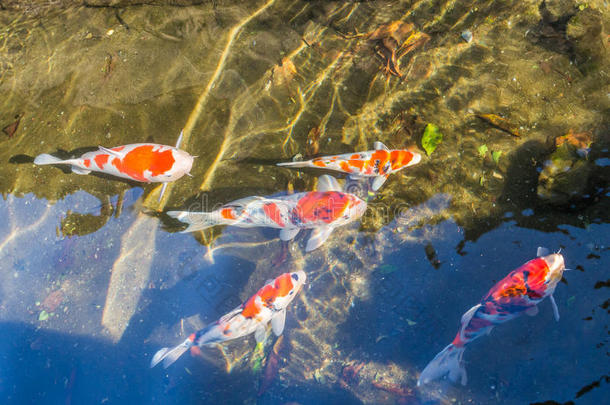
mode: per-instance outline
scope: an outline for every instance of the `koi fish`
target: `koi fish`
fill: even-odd
[[[291,162],[279,163],[276,165],[285,167],[298,168],[319,168],[343,172],[355,177],[375,177],[372,186],[373,191],[377,191],[383,184],[389,175],[405,168],[419,163],[422,156],[418,153],[405,150],[390,150],[381,142],[375,142],[374,145],[375,150],[330,156],[325,156],[302,162]]]
[[[63,160],[48,154],[37,155],[33,163],[37,165],[60,164],[70,164],[72,171],[77,174],[86,175],[93,171],[141,182],[163,182],[162,195],[168,182],[174,181],[189,173],[192,166],[194,157],[182,150],[178,149],[182,136],[182,131],[175,147],[164,145],[149,143],[129,144],[108,149],[102,146],[96,151],[86,153],[78,158]]]
[[[239,338],[254,333],[257,344],[264,340],[268,324],[270,323],[274,334],[280,337],[284,328],[286,316],[286,309],[290,302],[294,299],[306,280],[306,274],[302,271],[283,273],[274,280],[270,280],[254,295],[241,305],[222,317],[214,323],[192,334],[182,343],[172,348],[163,348],[156,352],[151,361],[150,367],[152,368],[162,361],[165,369],[176,361],[183,353],[190,349],[196,352],[198,348]]]
[[[425,368],[420,375],[417,385],[423,384],[448,374],[448,378],[454,382],[460,381],[463,386],[467,383],[467,377],[462,358],[466,345],[484,334],[489,334],[495,326],[518,317],[524,313],[534,317],[538,312],[538,305],[544,298],[549,297],[551,302],[555,319],[559,321],[559,314],[556,303],[552,295],[565,270],[564,257],[560,254],[548,254],[547,249],[539,248],[537,258],[530,261],[513,271],[493,286],[481,302],[470,309],[462,316],[460,328],[453,342],[443,349]]]
[[[190,225],[182,232],[189,232],[203,229],[216,225],[230,225],[240,227],[269,227],[281,229],[279,238],[284,241],[292,240],[302,229],[313,229],[306,247],[307,252],[314,250],[323,244],[336,227],[352,222],[362,216],[367,206],[366,202],[353,194],[342,192],[340,186],[335,178],[324,174],[319,178],[317,191],[297,193],[291,195],[272,198],[253,196],[231,202],[212,212],[168,211],[168,215]]]

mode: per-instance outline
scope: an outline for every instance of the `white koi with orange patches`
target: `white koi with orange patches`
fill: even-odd
[[[189,349],[200,348],[204,346],[236,339],[254,333],[257,341],[262,341],[265,335],[267,326],[271,324],[274,333],[278,336],[283,332],[287,306],[294,299],[307,279],[303,270],[291,273],[283,273],[275,279],[268,282],[255,294],[241,305],[222,317],[214,323],[190,335],[184,342],[173,348],[163,348],[154,355],[150,365],[153,367],[162,361],[165,369]]]
[[[422,156],[418,153],[407,150],[390,150],[380,142],[375,142],[376,149],[371,151],[351,153],[321,157],[306,161],[300,162],[292,162],[278,163],[278,166],[282,166],[294,168],[321,168],[345,173],[353,176],[368,177],[380,177],[380,181],[376,185],[379,187],[373,187],[374,190],[378,189],[383,182],[381,178],[385,179],[391,174],[420,162]]]
[[[202,212],[170,211],[166,214],[189,224],[189,226],[184,232],[200,230],[217,225],[228,225],[247,228],[252,227],[269,227],[281,229],[310,229],[328,225],[339,226],[349,223],[359,218],[365,212],[367,203],[355,195],[338,191],[313,191],[272,198],[256,197],[247,198],[230,203],[213,212]]]
[[[87,174],[94,171],[141,182],[168,182],[176,180],[190,172],[193,162],[193,157],[184,151],[171,146],[147,143],[120,146],[110,149],[101,147],[96,151],[86,153],[79,158],[62,160],[46,154],[39,155],[33,163],[40,165],[51,164],[70,164],[74,172],[80,174]]]

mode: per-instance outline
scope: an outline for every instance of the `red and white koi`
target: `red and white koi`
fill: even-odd
[[[189,173],[192,167],[194,157],[178,148],[182,138],[182,132],[175,147],[164,145],[149,143],[132,144],[114,147],[109,149],[99,145],[99,150],[86,153],[78,158],[63,160],[48,154],[42,154],[37,156],[33,162],[37,165],[60,164],[71,165],[72,171],[77,174],[87,175],[93,171],[141,182],[161,182],[166,183],[176,180]],[[165,189],[165,183],[162,192],[162,194]]]
[[[319,168],[343,172],[355,177],[375,177],[372,186],[373,191],[378,190],[383,184],[389,175],[405,168],[419,163],[421,159],[421,154],[407,150],[391,150],[385,146],[382,142],[375,142],[374,145],[375,150],[330,156],[324,156],[307,161],[278,163],[277,165],[294,168]]]
[[[512,272],[493,286],[481,302],[470,309],[462,316],[460,328],[454,340],[429,363],[422,372],[418,381],[418,385],[424,384],[430,381],[447,375],[450,380],[454,382],[460,381],[463,386],[467,383],[467,377],[462,358],[466,345],[484,334],[489,334],[495,326],[513,319],[524,313],[534,317],[538,312],[538,305],[544,298],[549,297],[551,302],[555,318],[559,321],[559,313],[553,295],[557,283],[562,279],[562,275],[565,268],[564,259],[561,254],[548,254],[547,249],[538,248],[539,257],[526,263]]]
[[[189,232],[203,229],[216,225],[230,225],[240,227],[269,227],[281,229],[279,238],[284,241],[292,240],[302,229],[313,229],[306,247],[306,251],[314,250],[323,244],[336,227],[349,223],[361,217],[366,210],[367,203],[353,194],[342,192],[336,179],[325,174],[319,178],[317,191],[297,193],[291,195],[269,198],[255,196],[238,200],[225,205],[216,211],[208,212],[168,211],[168,215],[190,225],[182,232]]]
[[[165,369],[172,364],[188,349],[195,351],[204,346],[236,339],[254,333],[257,342],[262,342],[265,337],[268,324],[270,323],[274,334],[280,337],[284,328],[286,316],[286,308],[295,297],[307,279],[303,271],[289,273],[283,273],[274,280],[268,282],[243,304],[222,317],[214,323],[192,334],[182,343],[172,348],[163,348],[156,352],[151,361],[150,367],[152,368],[162,361]]]

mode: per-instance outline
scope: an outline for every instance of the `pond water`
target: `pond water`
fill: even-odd
[[[248,2],[146,1],[130,7],[119,1],[39,1],[0,4],[0,192],[0,397],[2,403],[250,403],[577,404],[602,403],[609,396],[608,343],[610,240],[610,8],[606,1],[566,2],[524,0],[363,2],[257,1]],[[321,171],[278,168],[274,163],[302,157],[370,150],[376,140],[394,148],[418,149],[423,161],[389,177],[376,195],[369,196],[367,213],[359,220],[336,229],[323,246],[306,254],[307,231],[284,243],[275,229],[220,226],[190,233],[164,212],[170,209],[206,210],[251,195],[270,196],[313,190]],[[497,281],[535,256],[539,245],[563,253],[568,268],[554,295],[562,318],[556,323],[549,299],[542,302],[537,317],[521,316],[468,346],[465,355],[468,385],[457,385],[442,379],[417,388],[417,378],[427,363],[455,337],[462,314],[478,302]],[[287,271],[305,270],[308,282],[288,308],[285,331],[279,340],[270,333],[261,346],[250,336],[184,356],[168,369],[148,367],[159,348],[174,345],[244,302],[269,280]],[[78,175],[57,166],[35,166],[32,159],[43,152],[72,157],[97,148],[144,142],[173,145],[183,130],[182,149],[196,156],[191,175],[170,183],[161,200],[159,185],[131,182],[104,175]],[[442,142],[426,152],[425,127],[434,123],[442,134]]]

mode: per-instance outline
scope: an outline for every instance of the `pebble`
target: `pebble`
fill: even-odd
[[[472,32],[468,30],[466,30],[461,33],[461,38],[468,43],[469,43],[472,41],[473,37]]]

